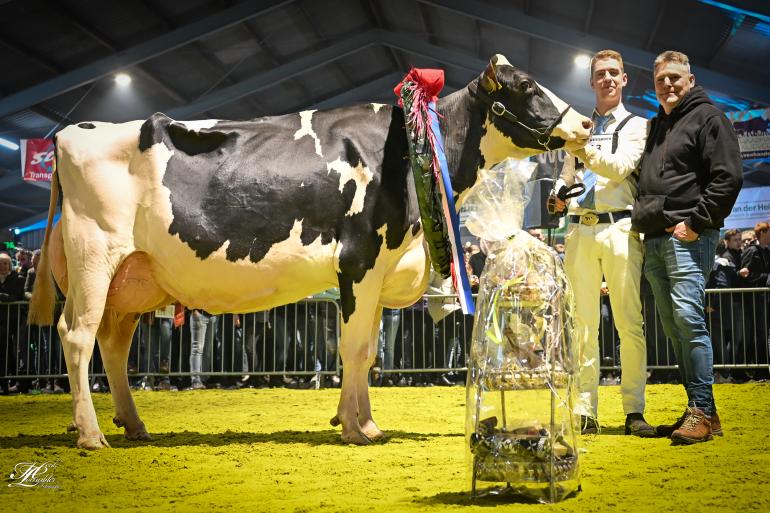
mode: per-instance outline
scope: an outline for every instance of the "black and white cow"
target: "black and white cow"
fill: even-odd
[[[372,418],[366,376],[374,357],[382,307],[400,308],[414,303],[427,288],[428,264],[410,172],[403,110],[393,106],[368,104],[323,111],[314,111],[243,121],[209,121],[179,122],[157,113],[145,121],[121,123],[82,123],[65,128],[57,136],[58,182],[63,192],[62,219],[52,230],[51,219],[59,195],[55,179],[43,255],[30,314],[33,322],[50,323],[53,300],[51,271],[67,297],[59,324],[74,402],[74,426],[79,432],[78,446],[93,449],[108,446],[97,422],[88,387],[88,365],[97,338],[112,392],[118,425],[123,425],[128,439],[150,439],[127,387],[126,361],[138,314],[176,301],[212,312],[249,312],[289,303],[332,287],[340,287],[342,317],[341,355],[344,371],[337,416],[344,441],[361,445],[384,437]],[[585,145],[592,123],[498,54],[476,81],[437,102],[454,191],[461,196],[474,182],[479,168],[491,166],[508,157],[523,157],[560,147],[575,148]]]

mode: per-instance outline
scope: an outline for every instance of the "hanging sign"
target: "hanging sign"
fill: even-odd
[[[21,153],[22,177],[25,182],[50,182],[52,173],[55,169],[55,148],[53,139],[21,139]]]

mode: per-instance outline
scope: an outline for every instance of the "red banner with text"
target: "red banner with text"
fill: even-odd
[[[29,182],[50,182],[52,173],[55,169],[55,148],[53,139],[21,139],[21,153],[22,175],[23,180]]]

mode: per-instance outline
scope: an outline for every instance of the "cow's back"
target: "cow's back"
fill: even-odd
[[[63,150],[73,162],[62,170],[64,195],[76,180],[79,199],[87,189],[97,201],[87,209],[98,218],[106,210],[104,198],[120,199],[119,213],[113,215],[122,245],[122,257],[134,250],[149,254],[153,274],[166,292],[187,304],[213,310],[246,310],[279,305],[330,287],[359,281],[374,264],[381,247],[398,248],[414,219],[408,214],[403,119],[400,110],[387,107],[363,105],[322,112],[308,112],[241,122],[223,121],[180,123],[158,113],[143,123],[91,124],[86,128],[75,126],[62,130]],[[94,146],[92,139],[103,142]]]

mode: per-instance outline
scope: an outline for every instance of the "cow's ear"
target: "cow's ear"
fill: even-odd
[[[489,62],[487,67],[481,77],[481,86],[490,94],[502,89],[502,86],[497,77],[497,68],[498,60],[496,54]]]

